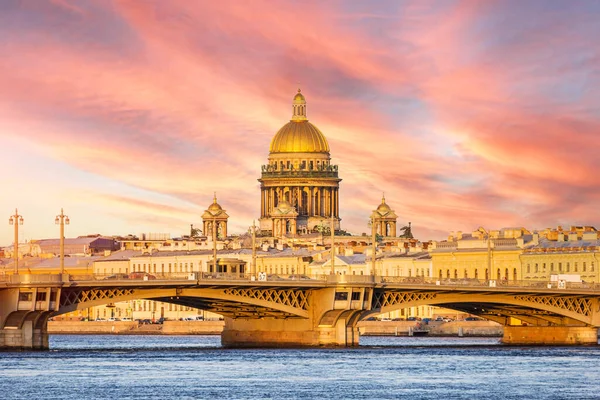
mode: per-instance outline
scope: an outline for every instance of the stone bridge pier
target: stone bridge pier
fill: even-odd
[[[316,346],[359,346],[359,335],[357,324],[361,314],[364,310],[363,306],[370,304],[371,291],[367,289],[354,289],[354,298],[352,289],[323,288],[311,291],[306,318],[276,318],[270,317],[258,318],[225,318],[225,325],[222,334],[222,345],[226,347],[293,347]]]
[[[0,291],[0,349],[11,350],[45,350],[49,348],[48,334],[47,329],[47,320],[52,312],[49,307],[50,301],[37,301],[33,299],[50,299],[53,294],[55,299],[57,294],[50,289],[39,288],[24,292],[17,289],[9,289]]]

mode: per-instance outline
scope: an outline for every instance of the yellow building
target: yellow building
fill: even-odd
[[[461,280],[470,279],[486,281],[494,280],[500,283],[507,281],[517,281],[522,279],[521,256],[525,247],[531,245],[532,235],[523,228],[506,228],[499,231],[488,232],[481,228],[469,234],[464,234],[460,232],[450,235],[448,241],[434,242],[431,248],[432,268],[433,277],[441,281],[448,280]]]
[[[592,226],[585,230],[578,230],[574,227],[568,231],[564,231],[560,229],[542,231],[542,236],[534,233],[533,245],[525,250],[521,256],[523,275],[524,280],[552,281],[554,275],[557,280],[559,275],[569,275],[570,279],[583,281],[589,283],[599,283],[598,266],[600,262],[600,242],[598,238],[598,233]]]

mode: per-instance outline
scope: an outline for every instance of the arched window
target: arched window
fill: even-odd
[[[447,274],[447,279],[450,279],[450,271],[451,270],[447,269],[447,273],[446,276]]]
[[[443,276],[441,268],[439,271],[439,279],[442,280]]]
[[[517,270],[515,267],[513,270],[513,280],[515,281],[519,280],[516,278],[518,278],[517,274]]]
[[[505,270],[505,274],[504,279],[507,280],[508,280],[509,276],[509,271],[507,267]]]
[[[474,278],[477,279],[478,279],[478,269],[475,269],[474,274]]]
[[[458,273],[457,269],[454,269],[454,279],[458,279]]]
[[[499,267],[497,270],[497,279],[500,280],[501,280],[501,271]]]

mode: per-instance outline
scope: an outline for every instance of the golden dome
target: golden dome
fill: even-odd
[[[304,121],[291,121],[282,127],[273,138],[270,145],[270,153],[329,153],[330,150],[326,139],[317,127],[306,120]]]
[[[296,104],[306,104],[306,101],[304,95],[302,95],[301,90],[302,89],[298,89],[298,93],[294,96],[293,102]]]
[[[385,202],[385,197],[382,198],[382,203],[377,207],[377,211],[382,212],[387,212],[391,211],[391,209]]]
[[[299,89],[293,100],[293,113],[292,120],[282,127],[273,138],[270,145],[270,153],[329,153],[330,149],[327,140],[318,128],[314,125],[310,123],[306,117],[306,101],[304,96]]]
[[[208,208],[209,211],[221,211],[223,210],[221,206],[217,203],[216,192],[214,195],[213,202]]]

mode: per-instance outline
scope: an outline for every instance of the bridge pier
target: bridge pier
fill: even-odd
[[[25,321],[20,329],[11,329],[7,328],[0,330],[0,350],[49,350],[49,345],[48,334],[46,329],[35,328],[33,321]]]
[[[503,344],[516,345],[598,345],[598,328],[585,326],[505,326],[502,341]]]
[[[359,332],[355,324],[347,324],[345,320],[340,319],[334,326],[314,326],[313,321],[306,319],[293,318],[287,319],[266,318],[258,319],[236,319],[226,318],[221,338],[221,342],[224,347],[305,347],[328,346],[357,346],[359,341]]]
[[[49,344],[47,329],[47,322],[48,318],[52,312],[50,306],[49,300],[52,298],[50,289],[46,288],[28,288],[24,289],[9,289],[0,291],[0,350],[48,350]],[[44,295],[40,295],[39,298],[45,297],[46,301],[33,301],[38,298],[38,293],[45,293]],[[37,305],[40,309],[35,309]]]
[[[310,301],[308,318],[295,317],[285,318],[266,317],[262,318],[225,318],[225,324],[221,339],[222,345],[226,347],[276,347],[357,346],[359,342],[359,332],[357,326],[357,321],[362,309],[353,310],[346,307],[349,302],[336,306],[335,298],[336,288],[327,288],[313,291]]]

